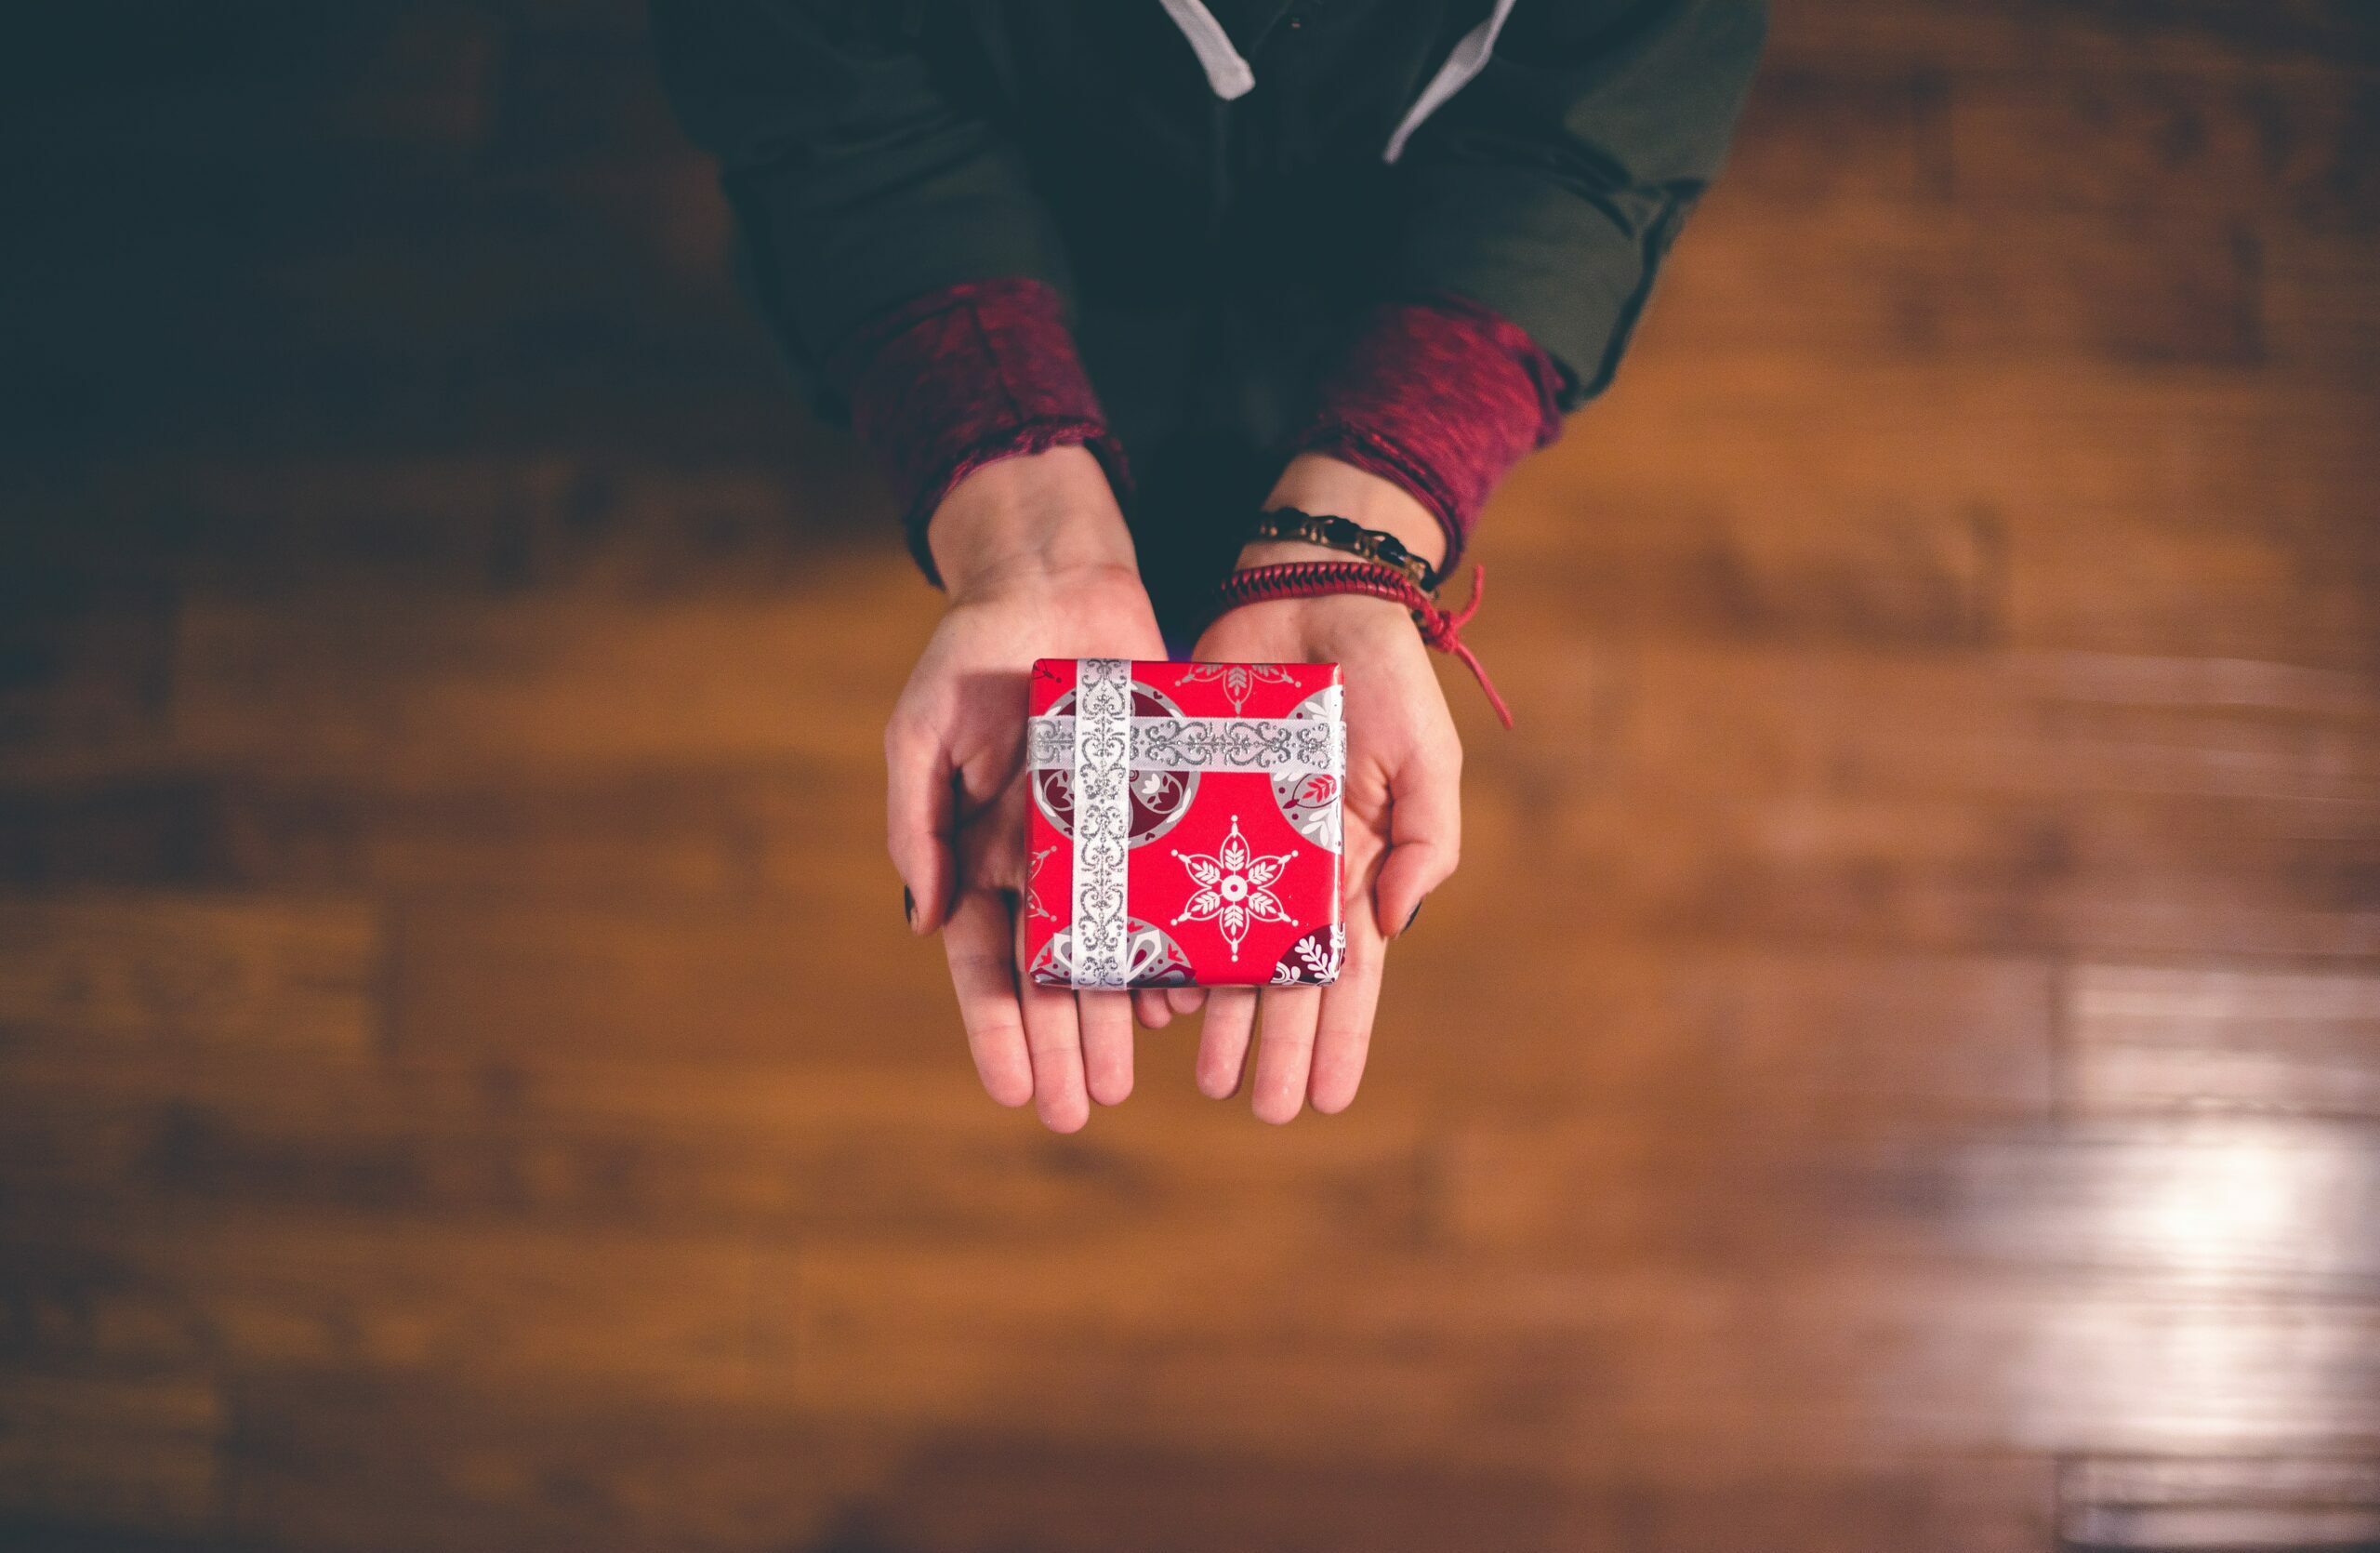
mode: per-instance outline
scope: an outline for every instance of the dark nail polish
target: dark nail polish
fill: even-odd
[[[1423,903],[1417,901],[1399,934],[1399,937],[1408,931],[1418,918]]]
[[[911,890],[905,885],[903,895],[905,918],[913,931],[915,926],[915,902]]]

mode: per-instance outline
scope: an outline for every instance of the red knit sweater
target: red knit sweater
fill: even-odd
[[[931,577],[935,571],[923,538],[935,508],[966,473],[999,458],[1069,445],[1086,445],[1099,457],[1121,498],[1129,494],[1129,472],[1066,328],[1059,298],[1040,282],[1014,278],[961,284],[912,300],[879,318],[843,350],[828,369],[850,403],[855,433],[888,467],[904,507],[913,551]],[[1447,534],[1448,568],[1461,552],[1488,494],[1520,457],[1560,434],[1556,365],[1516,325],[1467,299],[1441,296],[1382,307],[1368,321],[1320,388],[1314,411],[1280,449],[1283,459],[1305,451],[1332,457],[1398,484],[1435,514]]]

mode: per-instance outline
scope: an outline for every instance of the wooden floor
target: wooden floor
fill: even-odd
[[[1483,527],[1494,588],[1474,639],[1521,714],[1510,737],[1450,678],[1470,753],[1467,862],[1394,960],[1372,1081],[1352,1113],[1275,1132],[1192,1092],[1189,1032],[1144,1037],[1142,1094],[1065,1141],[978,1095],[933,947],[905,936],[879,839],[879,724],[935,610],[849,449],[801,420],[730,284],[721,203],[657,102],[629,0],[69,8],[56,60],[12,60],[4,546],[0,552],[0,1543],[12,1549],[750,1549],[760,1553],[1571,1549],[1813,1553],[2380,1546],[2380,20],[2355,0],[1787,0],[1730,176],[1687,235],[1616,392],[1499,495]]]

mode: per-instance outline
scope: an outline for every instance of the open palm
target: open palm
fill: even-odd
[[[972,1055],[987,1093],[1005,1106],[1035,1101],[1043,1123],[1064,1133],[1084,1126],[1091,1101],[1114,1105],[1129,1095],[1133,1079],[1131,1011],[1128,994],[1039,988],[1022,973],[1018,904],[1030,881],[1024,847],[1028,679],[1038,657],[1162,657],[1162,640],[1133,561],[1132,548],[1103,471],[1086,450],[1069,446],[992,463],[963,480],[935,512],[929,536],[952,599],[886,724],[888,849],[904,882],[912,930],[941,933]]]
[[[1217,989],[1209,995],[1197,1068],[1200,1089],[1219,1099],[1236,1092],[1251,1035],[1261,1030],[1251,1103],[1256,1115],[1272,1122],[1291,1121],[1309,1100],[1318,1111],[1336,1112],[1351,1103],[1363,1075],[1388,941],[1408,923],[1425,895],[1452,872],[1459,857],[1461,747],[1426,651],[1405,608],[1375,598],[1342,596],[1246,605],[1217,619],[1197,644],[1196,657],[1208,661],[1337,661],[1342,668],[1349,755],[1344,793],[1343,907],[1348,940],[1339,979],[1329,988]]]

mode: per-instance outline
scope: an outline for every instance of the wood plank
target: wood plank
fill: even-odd
[[[213,1534],[156,1533],[80,1523],[13,1519],[2,1523],[10,1537],[12,1553],[231,1553],[239,1546]]]
[[[2162,72],[2118,68],[1961,71],[1942,91],[1955,195],[1967,205],[2041,204],[2140,212],[2202,211],[2282,217],[2325,224],[2366,222],[2380,212],[2380,182],[2365,152],[2375,109],[2368,85],[2342,73],[2245,68],[2235,59],[2225,68]]]
[[[221,1214],[141,1212],[99,1222],[33,1225],[10,1233],[0,1268],[5,1303],[46,1362],[58,1365],[172,1366],[239,1371],[285,1366],[459,1374],[516,1386],[557,1376],[594,1376],[632,1394],[735,1395],[750,1390],[759,1336],[753,1323],[753,1252],[734,1240],[663,1233],[536,1231],[517,1225],[490,1229],[396,1223],[348,1215],[267,1215],[235,1209]]]
[[[2184,1456],[2161,1458],[2088,1457],[2068,1464],[2058,1484],[2060,1545],[2078,1553],[2135,1549],[2178,1553],[2183,1549],[2262,1548],[2361,1548],[2380,1542],[2380,1461],[2346,1459],[2231,1458]]]
[[[704,1547],[879,1546],[928,1553],[1017,1545],[1040,1549],[1288,1547],[1319,1534],[1392,1549],[1444,1547],[1448,1534],[1494,1534],[1497,1547],[1548,1547],[1559,1491],[1542,1480],[1435,1470],[1387,1472],[1357,1464],[1289,1466],[1259,1456],[1052,1445],[1020,1416],[1015,1430],[909,1435],[774,1407],[658,1404],[629,1412],[598,1396],[482,1396],[456,1388],[277,1377],[244,1392],[243,1529],[305,1546],[363,1548],[553,1546],[648,1548],[663,1539]]]
[[[1882,1101],[2035,1110],[2048,1095],[2048,979],[2033,965],[1923,958],[1808,965],[1787,954],[1627,943],[1557,956],[1543,975],[1481,988],[1462,962],[1497,908],[1472,904],[1499,870],[1491,852],[1441,908],[1455,925],[1418,936],[1395,958],[1382,1073],[1391,1082],[1524,1107],[1617,1089],[1634,1095],[1700,1085],[1727,1096],[1786,1092],[1818,1104]],[[955,1015],[933,947],[906,943],[896,926],[866,923],[863,897],[857,924],[835,931],[836,911],[791,919],[769,909],[637,914],[439,909],[435,926],[406,930],[400,950],[400,1048],[464,1061],[665,1060],[679,1068],[831,1062],[889,1066],[950,1078],[963,1074]],[[842,1029],[807,1013],[838,965],[913,965],[871,992],[869,1020]],[[1516,1029],[1577,1029],[1555,1058],[1533,1042],[1501,1053],[1449,1049],[1432,1035],[1474,1019]],[[1157,1084],[1191,1042],[1168,1033],[1142,1042]],[[1831,1032],[1823,1050],[1804,1034],[1814,1022]]]
[[[491,1058],[545,1054],[688,1061],[758,1060],[798,1055],[809,1060],[931,1062],[950,1053],[959,1031],[939,944],[912,938],[899,911],[897,880],[872,857],[853,860],[847,847],[821,847],[813,891],[804,899],[740,906],[596,909],[439,904],[403,916],[395,952],[398,1048],[409,1052]],[[868,987],[869,1018],[845,1018],[846,1003],[821,989],[853,981]]]
[[[1522,603],[1597,635],[1937,647],[2014,646],[2021,649],[2224,657],[2361,671],[2380,651],[2380,628],[2363,604],[2376,555],[2369,530],[2313,521],[2281,522],[2270,510],[2241,511],[2237,522],[2175,524],[2175,513],[2099,513],[2082,520],[2059,505],[2004,505],[1948,491],[1876,495],[1820,487],[1764,490],[1734,482],[1642,489],[1607,483],[1586,517],[1574,505],[1545,500],[1526,469],[1484,526],[1480,553],[1497,562],[1496,603],[1478,629]]]
[[[1641,489],[1606,481],[1587,517],[1572,502],[1545,499],[1526,466],[1482,528],[1481,553],[1496,563],[1496,603],[1479,623],[1483,631],[1521,601],[1595,635],[1944,647],[2009,644],[2023,649],[2206,657],[2361,670],[2380,653],[2380,629],[2363,604],[2375,555],[2369,530],[2313,521],[2280,522],[2271,509],[2241,510],[2234,522],[2176,523],[2175,511],[2077,514],[2059,506],[1964,498],[1953,491],[1877,495],[1817,486],[1765,490],[1735,481]]]
[[[954,1029],[941,1062],[918,1069],[835,1069],[798,1054],[760,1065],[719,1066],[664,1057],[639,1065],[568,1059],[445,1066],[310,1062],[0,1060],[0,1178],[46,1207],[19,1209],[20,1219],[103,1219],[160,1204],[198,1212],[258,1208],[332,1215],[358,1212],[486,1229],[787,1235],[1010,1243],[1070,1237],[1088,1226],[1151,1219],[1231,1227],[1255,1241],[1409,1245],[1422,1233],[1431,1190],[1421,1119],[1387,1094],[1338,1122],[1281,1136],[1193,1094],[1187,1042],[1144,1042],[1144,1088],[1129,1108],[1104,1114],[1088,1136],[1059,1147],[1032,1122],[984,1099]]]
[[[2248,528],[2175,534],[2156,524],[2124,519],[2082,524],[2046,514],[2021,513],[2007,518],[2007,640],[2026,649],[2227,658],[2366,671],[2380,657],[2380,621],[2369,607],[2373,570],[2380,558],[2369,533],[2259,533]],[[2108,587],[2110,577],[2123,577],[2123,588]]]
[[[2380,359],[2380,237],[2366,230],[2345,232],[2308,232],[2272,229],[2262,235],[2259,242],[2263,329],[2275,361],[2303,372],[2334,374],[2345,379],[2370,373]],[[2371,111],[2380,119],[2380,103]]]
[[[1908,199],[1946,192],[1950,171],[1947,128],[1948,95],[1940,79],[1919,71],[1883,69],[1857,72],[1819,65],[1770,64],[1757,73],[1729,151],[1722,190],[1828,202],[1846,197]]]
[[[1508,923],[1509,943],[1527,944],[1527,974],[1479,976],[1478,945],[1502,918],[1461,875],[1393,952],[1366,1092],[1408,1103],[1429,1115],[1514,1123],[1553,1116],[1654,1112],[1674,1126],[1685,1117],[1727,1118],[1776,1110],[1831,1121],[1950,1115],[2046,1118],[2051,1101],[2052,970],[2024,958],[1798,952],[1753,943],[1593,937]],[[1503,869],[1493,854],[1468,866],[1490,880]],[[1501,1031],[1493,1041],[1456,1039],[1464,1030]]]
[[[2326,821],[2325,838],[2345,840],[2380,826],[2380,690],[2363,674],[2190,657],[2063,653],[1926,656],[1647,643],[1604,654],[1614,686],[1593,688],[1620,703],[1597,728],[1597,760],[1575,773],[1573,786],[1706,794],[1782,794],[1813,801],[1917,795],[2089,802],[2135,800],[2258,816],[2275,828]],[[1528,737],[1553,746],[1580,738],[1583,723],[1606,711],[1549,691]],[[1511,666],[1515,679],[1551,678],[1569,666],[1562,655],[1541,654]]]
[[[1216,1546],[1285,1548],[1311,1544],[1317,1537],[1367,1547],[1421,1550],[1469,1545],[1525,1550],[1577,1546],[1560,1534],[1569,1495],[1554,1482],[1524,1475],[1371,1467],[1326,1461],[1290,1466],[1263,1456],[1094,1445],[1078,1447],[962,1433],[932,1441],[900,1475],[880,1487],[857,1519],[887,1546],[950,1553],[990,1545],[1085,1552],[1121,1546],[1184,1552]]]
[[[378,771],[389,780],[602,763],[800,761],[879,748],[884,713],[898,689],[900,650],[924,639],[935,606],[906,564],[889,555],[879,564],[813,577],[800,591],[739,606],[720,602],[634,608],[563,600],[393,606],[311,592],[302,604],[269,608],[195,599],[184,615],[175,732],[188,757],[306,774]]]
[[[2380,1142],[2369,1130],[2296,1122],[2175,1120],[2065,1127],[1822,1122],[1791,1114],[1764,1119],[1737,1110],[1718,1138],[1672,1117],[1640,1120],[1578,1114],[1538,1127],[1483,1122],[1453,1139],[1441,1159],[1442,1228],[1451,1241],[1491,1257],[1519,1256],[1588,1268],[1657,1257],[1722,1270],[1792,1267],[1816,1254],[1905,1265],[2133,1279],[2142,1287],[2306,1297],[2380,1294],[2380,1257],[2356,1231],[2380,1212]]]
[[[0,785],[0,886],[16,891],[88,886],[223,886],[232,883],[215,784],[204,776],[162,774]]]
[[[941,1553],[1020,1545],[1059,1553],[1129,1546],[1166,1553],[1203,1548],[1329,1546],[1429,1549],[1475,1543],[1514,1549],[1589,1546],[1626,1534],[1632,1546],[1685,1550],[1736,1546],[1726,1535],[1826,1528],[1830,1548],[2002,1553],[2040,1547],[2050,1520],[2051,1468],[2038,1458],[1962,1456],[1781,1472],[1716,1470],[1683,1463],[1644,1477],[1605,1470],[1570,1483],[1516,1475],[1321,1460],[1290,1464],[1260,1455],[1053,1441],[1023,1428],[905,1437],[774,1409],[654,1404],[627,1415],[591,1397],[484,1396],[449,1387],[278,1377],[243,1391],[243,1527],[252,1534],[326,1547],[645,1547],[665,1532],[706,1546],[855,1546]]]
[[[2074,966],[2061,978],[2061,1093],[2065,1104],[2077,1114],[2106,1115],[2149,1111],[2247,1111],[2380,1118],[2380,977],[2356,973],[2199,965],[2140,965],[2093,962]]]
[[[468,454],[171,458],[123,471],[71,498],[74,508],[172,552],[210,593],[233,600],[282,602],[307,589],[479,596],[559,593],[665,602],[696,596],[775,597],[858,534],[897,531],[881,482],[849,437],[804,420],[789,427],[782,454],[762,463],[663,461],[634,448],[569,447]]]
[[[1898,64],[2017,70],[2051,63],[2096,72],[2140,69],[2224,71],[2248,64],[2324,77],[2380,60],[2380,35],[2362,8],[2328,0],[2283,0],[2244,8],[2217,0],[2178,0],[2153,6],[2067,6],[2052,0],[2017,0],[1984,7],[1945,0],[1841,0],[1830,6],[1784,7],[1769,32],[1767,59],[1782,63],[1886,60]]]
[[[377,915],[368,908],[337,897],[308,901],[219,896],[140,893],[56,899],[0,900],[0,1028],[11,1047],[58,1050],[226,1048],[358,1053],[376,1042],[379,1019],[374,1003],[382,956]]]
[[[776,1548],[834,1546],[840,1507],[901,1468],[902,1440],[825,1427],[791,1409],[729,1399],[623,1399],[615,1389],[561,1381],[524,1387],[475,1385],[450,1374],[433,1378],[269,1371],[240,1387],[237,1533],[264,1546],[397,1553],[427,1547],[508,1553],[522,1549]]]
[[[2081,657],[1928,661],[1581,644],[1557,652],[1513,617],[1474,635],[1531,721],[1509,741],[1483,726],[1473,697],[1453,700],[1474,748],[1465,837],[1474,865],[1438,894],[1461,932],[1522,935],[1529,923],[1560,921],[1603,934],[1748,935],[1938,948],[2354,955],[2373,952],[2375,918],[2365,870],[2375,843],[2367,692],[2360,677],[2273,666]]]
[[[2244,232],[2223,224],[1849,199],[1762,198],[1728,185],[1713,192],[1664,274],[1640,338],[1648,354],[1770,349],[1843,357],[1952,357],[1968,365],[2003,358],[2037,367],[2069,355],[2125,362],[2246,364],[2261,358],[2255,246]]]
[[[228,1430],[227,1411],[214,1383],[202,1375],[122,1376],[41,1373],[14,1363],[0,1373],[0,1533],[10,1521],[99,1524],[154,1533],[199,1533],[214,1526],[226,1504],[218,1454]]]
[[[2201,954],[2368,958],[2380,952],[2380,924],[2364,888],[2372,843],[2316,834],[2226,833],[2240,818],[2198,804],[2094,803],[2078,816],[2057,803],[1882,798],[1821,803],[1780,797],[1752,803],[1663,803],[1618,793],[1580,800],[1553,830],[1520,828],[1512,804],[1494,795],[1473,803],[1482,841],[1469,847],[1481,883],[1442,889],[1437,915],[1460,933],[1509,933],[1515,920],[1564,921],[1576,932],[1606,936],[1760,937],[1810,947],[2138,956]],[[1474,906],[1497,875],[1525,856],[1557,859],[1558,875],[1532,879],[1525,896]]]
[[[1496,562],[1495,603],[1482,626],[1514,606],[1552,612],[1603,635],[1937,648],[1987,646],[2007,633],[2007,522],[1990,506],[1904,491],[1874,499],[1825,491],[1679,484],[1658,489],[1606,488],[1586,518],[1567,503],[1543,502],[1525,473],[1521,489],[1500,498],[1480,550]]]
[[[871,1506],[864,1522],[885,1545],[946,1551],[1009,1544],[1050,1549],[1278,1547],[1337,1544],[1371,1548],[1567,1548],[1616,1546],[1670,1551],[1788,1546],[1821,1528],[1827,1547],[1847,1550],[1925,1548],[1949,1553],[2036,1553],[2050,1531],[2051,1467],[2040,1459],[1971,1456],[1763,1473],[1704,1471],[1680,1461],[1655,1474],[1607,1473],[1560,1485],[1522,1476],[1455,1474],[1421,1466],[1388,1470],[1324,1463],[1288,1469],[1265,1459],[1092,1446],[1074,1449],[966,1437],[935,1443]]]
[[[1490,543],[1509,514],[1537,509],[1531,522],[1573,529],[1591,520],[1603,490],[1760,493],[1798,486],[1804,500],[1851,498],[1854,508],[1918,500],[2059,513],[2079,524],[2116,515],[2187,527],[2363,530],[2369,525],[2368,432],[2380,409],[2360,388],[2208,367],[1873,360],[1824,352],[1706,349],[1633,352],[1614,390],[1552,447],[1523,465],[1481,521]]]
[[[0,571],[0,763],[33,754],[50,762],[119,760],[156,745],[165,721],[165,698],[172,636],[171,604],[152,578],[116,579],[95,576],[49,553],[49,537],[26,524],[22,535],[7,534],[7,568]]]
[[[2104,1450],[2369,1451],[2380,1437],[2378,1308],[2363,1302],[2251,1300],[2074,1279],[1870,1265],[1705,1276],[1638,1267],[1559,1271],[1479,1257],[1339,1262],[1141,1234],[1032,1254],[813,1245],[768,1287],[802,1312],[799,1396],[826,1413],[964,1428],[1027,1406],[1057,1435],[1298,1453],[1321,1440],[1343,1456],[1544,1473],[1673,1458],[1680,1451],[1749,1464],[1770,1447],[1789,1459],[1865,1450]]]
[[[1703,1475],[1683,1463],[1648,1480],[1623,1480],[1584,1491],[1567,1515],[1559,1546],[1566,1547],[1630,1547],[1670,1553],[1720,1553],[1738,1548],[1810,1546],[1848,1550],[1926,1549],[1930,1553],[2034,1553],[2049,1545],[2054,1521],[2052,1468],[2038,1457],[1944,1452],[1911,1462],[1835,1472]]]
[[[285,783],[267,775],[218,783],[219,868],[247,888],[386,892],[415,902],[467,900],[480,907],[543,901],[601,909],[631,900],[653,908],[808,896],[823,866],[850,869],[887,892],[899,886],[874,841],[882,830],[880,778],[857,762],[785,761],[752,768],[561,772],[536,780],[493,776],[384,788],[341,779]],[[821,845],[832,850],[832,865],[820,863]]]
[[[1490,1539],[1499,1549],[1572,1547],[1628,1533],[1631,1546],[1678,1550],[1728,1546],[1726,1534],[1826,1526],[1830,1546],[1862,1553],[1920,1546],[1950,1553],[2005,1553],[2039,1547],[2049,1520],[2049,1467],[2037,1459],[1977,1457],[1800,1473],[1676,1472],[1566,1484],[1528,1477],[1324,1461],[1289,1465],[1264,1456],[1051,1442],[1029,1433],[955,1432],[907,1440],[781,1411],[705,1405],[698,1413],[660,1403],[627,1415],[593,1399],[494,1397],[444,1388],[278,1378],[243,1392],[242,1529],[274,1541],[338,1548],[645,1547],[666,1533],[706,1546],[854,1546],[937,1553],[1020,1545],[1059,1553],[1129,1546],[1166,1553],[1203,1548],[1338,1545],[1417,1551]]]

